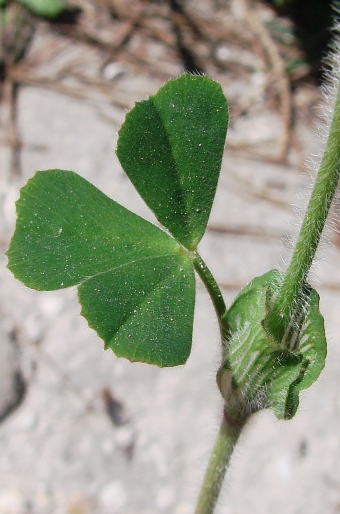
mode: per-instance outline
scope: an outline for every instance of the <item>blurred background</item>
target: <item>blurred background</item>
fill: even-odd
[[[266,98],[266,103],[281,113],[286,133],[282,137],[281,157],[286,156],[288,149],[289,129],[293,126],[294,94],[301,86],[316,85],[322,76],[322,61],[327,52],[335,15],[329,0],[223,0],[192,2],[188,0],[151,1],[109,0],[1,0],[0,68],[3,139],[12,146],[11,167],[14,174],[20,174],[20,138],[17,119],[18,95],[21,87],[32,87],[57,92],[76,99],[103,105],[108,117],[112,107],[124,110],[131,107],[132,103],[156,88],[148,88],[151,79],[161,84],[170,77],[176,76],[184,70],[193,73],[206,73],[226,86],[234,81],[245,83],[256,82],[260,95],[254,95],[256,105],[262,93]],[[234,121],[252,106],[243,95],[233,116]]]
[[[321,137],[314,137],[323,100],[319,88],[323,81],[335,15],[328,0],[0,0],[0,243],[2,255],[0,270],[0,514],[191,514],[222,408],[214,377],[219,364],[219,337],[213,310],[199,281],[192,355],[184,368],[165,370],[124,361],[107,352],[79,314],[75,289],[41,294],[24,288],[7,272],[5,252],[15,225],[15,204],[20,188],[38,169],[72,169],[95,184],[101,190],[141,216],[156,221],[127,180],[114,154],[116,135],[128,109],[183,72],[203,73],[220,82],[230,104],[230,125],[219,187],[206,235],[199,249],[220,283],[228,303],[243,286],[255,276],[281,265],[289,254],[289,243],[297,224],[291,205],[304,203],[313,161],[318,159]],[[340,513],[340,430],[339,324],[340,290],[338,222],[334,216],[319,263],[323,264],[313,278],[319,291],[330,345],[327,367],[319,382],[302,396],[302,407],[293,422],[278,423],[270,412],[257,414],[241,441],[216,514],[276,513]],[[309,168],[304,165],[309,154]]]

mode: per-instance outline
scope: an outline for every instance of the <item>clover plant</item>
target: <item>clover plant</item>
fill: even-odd
[[[169,81],[152,97],[136,104],[128,114],[119,132],[117,155],[124,170],[141,196],[156,216],[163,228],[158,227],[127,210],[72,171],[50,170],[37,172],[22,189],[17,205],[17,224],[8,252],[9,268],[17,279],[33,289],[48,291],[77,285],[82,314],[104,342],[117,356],[161,366],[183,365],[190,355],[195,301],[195,270],[205,284],[214,305],[221,332],[222,358],[217,375],[217,382],[224,400],[224,413],[220,431],[209,463],[195,514],[213,513],[229,458],[241,431],[251,414],[261,409],[271,408],[278,419],[291,419],[297,411],[300,391],[307,388],[316,380],[324,366],[326,347],[323,319],[319,311],[319,296],[306,281],[339,179],[340,161],[340,101],[337,97],[328,141],[293,256],[285,274],[274,269],[250,282],[227,309],[217,283],[196,249],[206,230],[220,171],[228,122],[228,104],[219,84],[206,77],[184,74],[178,79]]]

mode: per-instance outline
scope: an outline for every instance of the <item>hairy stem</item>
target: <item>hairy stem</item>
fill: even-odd
[[[336,98],[333,117],[326,146],[305,215],[291,260],[268,320],[268,328],[276,338],[281,341],[297,308],[303,303],[303,292],[307,276],[316,252],[338,184],[340,175],[340,89],[339,84]]]
[[[210,296],[214,306],[219,323],[222,317],[226,311],[226,306],[220,289],[217,283],[209,269],[197,251],[191,252],[191,257],[195,268],[206,288]]]
[[[236,423],[229,420],[227,416],[224,416],[222,422],[207,468],[196,507],[195,514],[212,514],[214,511],[223,482],[226,470],[229,464],[234,448],[242,430],[244,423]]]

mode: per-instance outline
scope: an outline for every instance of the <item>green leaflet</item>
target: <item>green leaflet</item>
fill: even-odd
[[[195,294],[195,285],[193,265],[177,242],[157,227],[129,211],[106,196],[84,179],[71,171],[49,170],[36,173],[21,190],[20,198],[17,202],[17,222],[16,229],[7,253],[9,260],[8,266],[15,276],[29,287],[39,290],[51,290],[78,285],[82,313],[90,325],[116,354],[127,358],[164,366],[182,365],[190,355]]]
[[[117,356],[127,357],[132,361],[147,362],[163,366],[172,366],[183,364],[189,356],[191,348],[195,286],[192,265],[184,256],[167,256],[161,258],[157,257],[135,262],[122,267],[115,273],[110,272],[104,276],[96,277],[79,285],[79,299],[82,306],[82,314],[89,322],[90,326],[96,330],[99,336],[107,342],[107,346],[112,348]]]
[[[180,78],[167,82],[156,94],[145,101],[140,102],[128,113],[119,133],[117,155],[125,171],[141,196],[159,220],[183,246],[189,249],[195,248],[205,232],[217,185],[223,153],[228,122],[228,104],[219,84],[206,77],[184,74]]]
[[[218,380],[221,391],[227,403],[232,396],[244,402],[243,408],[244,414],[264,408],[271,407],[278,419],[290,419],[295,415],[299,401],[298,392],[309,387],[318,377],[324,366],[326,355],[326,343],[323,319],[319,311],[319,298],[315,290],[308,289],[308,304],[300,330],[293,331],[290,341],[287,341],[285,346],[278,344],[265,329],[265,323],[271,299],[281,280],[280,274],[275,270],[256,278],[242,290],[222,320],[227,329],[225,345],[225,360],[218,374]],[[290,344],[294,347],[289,349]]]

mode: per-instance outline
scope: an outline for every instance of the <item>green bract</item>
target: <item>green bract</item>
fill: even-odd
[[[161,222],[184,247],[191,249],[195,248],[205,232],[217,185],[223,153],[228,122],[228,105],[220,85],[205,77],[184,74],[179,79],[167,82],[156,94],[145,101],[139,102],[128,114],[119,134],[117,154],[122,166],[139,193]]]
[[[274,296],[282,279],[278,271],[273,270],[260,277],[256,278],[240,292],[222,320],[227,329],[225,344],[225,359],[218,375],[218,380],[222,394],[227,402],[236,397],[243,404],[244,416],[263,408],[271,407],[278,419],[290,419],[295,415],[299,401],[298,395],[301,390],[307,388],[317,379],[325,364],[326,352],[326,343],[323,319],[319,311],[319,297],[315,290],[308,288],[303,319],[291,332],[289,338],[284,345],[277,342],[266,329],[266,319]]]

